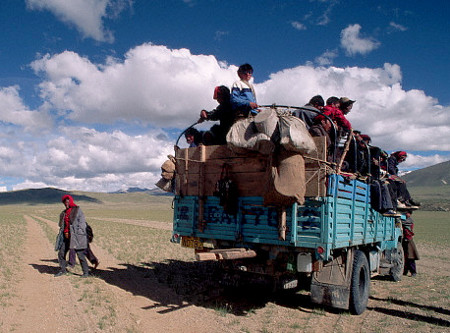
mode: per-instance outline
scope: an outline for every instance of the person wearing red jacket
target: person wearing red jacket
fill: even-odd
[[[351,123],[346,119],[345,114],[342,109],[344,108],[347,113],[351,110],[354,101],[351,101],[347,98],[342,98],[340,99],[334,96],[331,97],[326,100],[326,105],[323,109],[323,114],[328,116],[338,125],[339,129],[343,129],[346,132],[350,132],[352,128]],[[345,108],[343,107],[341,103],[345,104]]]

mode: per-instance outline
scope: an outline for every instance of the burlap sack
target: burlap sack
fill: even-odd
[[[273,157],[272,164],[268,171],[270,173],[267,178],[267,190],[264,195],[264,205],[290,205],[296,202],[300,204],[304,204],[304,198],[306,190],[306,186],[305,165],[303,156],[297,153],[283,150],[281,150],[279,154]]]
[[[170,155],[168,155],[168,157],[169,159],[164,162],[161,167],[161,175],[164,179],[169,180],[173,179],[174,178],[176,166],[175,165],[175,160],[174,156]]]
[[[166,180],[168,179],[161,178],[155,185],[159,188],[166,192],[172,192],[173,190],[173,184],[171,180]]]
[[[262,154],[266,155],[270,154],[274,151],[275,145],[271,142],[270,137],[263,133],[258,133],[253,122],[253,118],[246,118],[236,122],[231,128],[228,133],[226,138],[228,147],[234,152],[238,154],[245,154],[247,150],[257,151]]]
[[[303,121],[298,118],[294,116],[284,116],[279,116],[280,143],[286,150],[296,152],[303,154],[310,154],[317,150],[313,139],[306,127]]]
[[[278,116],[276,112],[272,109],[264,109],[255,116],[253,120],[257,131],[260,133],[263,133],[274,140],[275,140],[274,135],[277,128],[278,122]]]

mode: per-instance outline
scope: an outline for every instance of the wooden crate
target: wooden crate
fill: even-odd
[[[250,151],[244,155],[235,153],[226,146],[222,145],[220,146],[203,146],[192,148],[180,149],[176,151],[176,194],[183,195],[208,196],[213,195],[217,181],[221,178],[223,167],[226,163],[228,165],[230,178],[238,185],[239,196],[263,196],[266,190],[267,181],[270,174],[269,171],[271,157]],[[324,165],[317,160],[326,160],[326,141],[321,137],[314,138],[317,148],[317,152],[305,156],[306,180],[306,196],[310,197],[321,196],[325,195],[326,191],[325,185],[326,175]]]

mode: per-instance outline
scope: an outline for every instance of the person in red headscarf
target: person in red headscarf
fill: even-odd
[[[205,120],[219,121],[220,123],[211,127],[209,131],[205,133],[204,140],[206,145],[217,144],[219,145],[226,144],[226,136],[236,119],[236,112],[232,108],[230,100],[230,89],[224,85],[215,87],[213,98],[220,104],[212,111],[201,110],[199,123]]]
[[[63,241],[58,251],[58,259],[60,266],[60,271],[54,275],[56,277],[61,276],[67,273],[67,267],[68,263],[66,259],[67,253],[70,251],[76,253],[81,265],[83,273],[82,277],[89,277],[89,269],[86,257],[89,247],[86,229],[86,222],[84,214],[79,206],[74,203],[73,197],[67,194],[62,197],[62,201],[66,208],[61,212],[59,221],[60,233],[62,230],[63,237]]]

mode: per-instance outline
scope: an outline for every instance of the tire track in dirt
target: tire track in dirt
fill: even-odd
[[[63,279],[54,279],[53,274],[58,271],[58,264],[54,261],[55,253],[46,238],[38,224],[28,216],[24,216],[27,225],[26,238],[22,249],[16,249],[22,256],[20,271],[20,281],[17,286],[14,305],[6,309],[7,315],[3,323],[6,330],[14,330],[20,332],[34,332],[38,330],[48,332],[63,332],[84,331],[86,327],[91,325],[91,319],[76,306],[76,297],[72,287]],[[80,318],[75,321],[69,319],[74,317]]]
[[[90,247],[99,259],[100,263],[99,268],[94,273],[94,281],[104,289],[114,295],[114,307],[117,312],[117,324],[114,328],[115,331],[127,331],[132,327],[134,331],[147,332],[178,332],[182,330],[186,332],[211,332],[211,322],[216,322],[217,316],[214,310],[196,306],[185,301],[170,288],[158,282],[156,278],[147,274],[145,269],[139,271],[121,263],[107,251],[98,246],[93,242]],[[57,233],[58,227],[55,222],[38,216],[32,217],[46,223]],[[158,222],[158,226],[164,223]]]

